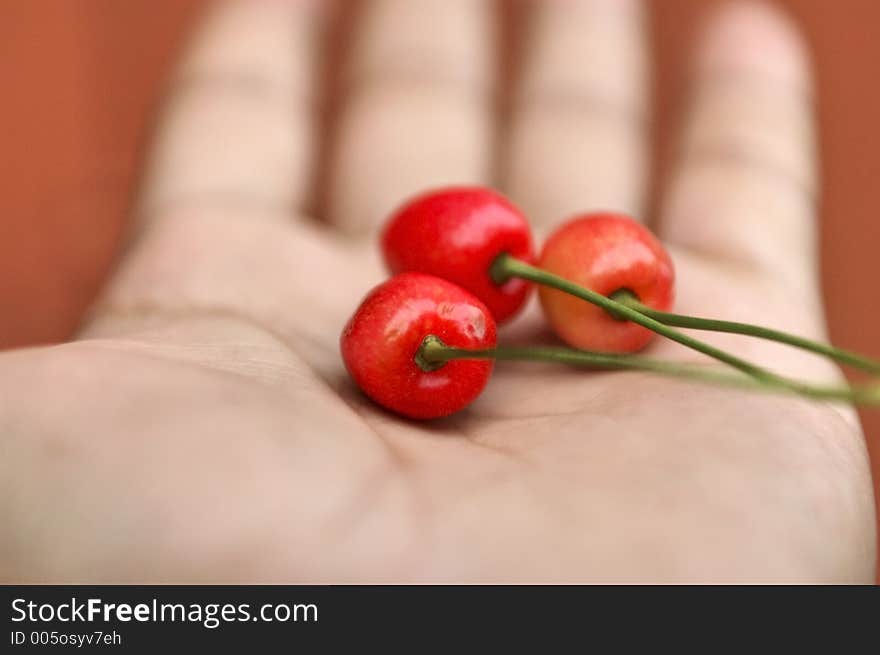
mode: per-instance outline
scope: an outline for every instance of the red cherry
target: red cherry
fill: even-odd
[[[543,269],[607,296],[622,290],[632,292],[643,305],[662,311],[669,311],[673,301],[674,268],[670,257],[660,242],[647,228],[625,215],[610,213],[594,213],[576,217],[551,234],[544,247],[539,264]],[[633,352],[644,348],[655,334],[632,322],[618,320],[603,309],[567,294],[547,287],[540,287],[539,293],[544,313],[558,335],[572,347],[609,352]]]
[[[525,280],[514,278],[502,284],[497,283],[490,277],[490,266],[500,254],[506,253],[532,264],[534,257],[530,228],[522,213],[502,196],[489,189],[478,187],[458,187],[433,191],[410,200],[390,218],[382,238],[383,255],[390,272],[419,271],[451,281],[473,293],[489,307],[496,321],[500,323],[513,317],[523,306],[532,285]]]
[[[343,359],[350,374],[359,387],[377,403],[399,414],[418,419],[437,418],[451,414],[470,404],[481,392],[487,383],[493,368],[492,360],[456,360],[447,362],[435,370],[426,371],[414,359],[427,335],[434,335],[448,346],[473,349],[494,348],[496,343],[496,325],[487,307],[470,293],[446,280],[420,273],[408,272],[396,276],[373,289],[363,301],[343,331],[340,344]]]

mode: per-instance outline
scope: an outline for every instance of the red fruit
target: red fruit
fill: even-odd
[[[372,399],[388,409],[411,418],[426,419],[449,415],[467,406],[479,395],[487,383],[493,367],[491,360],[450,360],[436,370],[426,371],[416,363],[415,357],[424,339],[432,334],[449,346],[473,349],[493,348],[496,343],[496,325],[487,307],[470,293],[446,280],[420,273],[408,272],[396,276],[372,290],[363,301],[343,331],[340,344],[343,360],[354,381]]]
[[[412,199],[390,218],[382,238],[383,255],[390,272],[419,271],[451,281],[473,293],[489,307],[496,321],[500,323],[514,316],[523,306],[531,288],[530,282],[514,278],[500,285],[490,277],[490,266],[500,254],[506,253],[530,263],[535,261],[529,225],[520,211],[499,194],[489,189],[478,187],[460,187],[437,190]]]
[[[607,296],[621,290],[631,291],[642,304],[663,311],[670,310],[674,296],[674,268],[668,253],[655,236],[644,226],[627,216],[613,213],[593,213],[578,217],[566,223],[549,237],[541,255],[539,267]],[[565,293],[542,286],[539,293],[544,312],[557,334],[571,346],[583,349],[611,352],[633,352],[644,348],[655,334],[632,322],[617,319],[601,308]]]

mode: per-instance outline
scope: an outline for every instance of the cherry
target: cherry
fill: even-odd
[[[773,392],[797,394],[809,398],[842,401],[855,404],[880,405],[880,385],[875,384],[859,387],[814,385],[783,377],[750,365],[752,377],[709,370],[705,366],[668,362],[629,354],[593,352],[553,347],[496,347],[496,326],[488,308],[469,292],[443,279],[416,272],[408,272],[396,276],[375,288],[368,294],[346,326],[341,337],[342,358],[351,376],[366,394],[379,404],[401,415],[419,419],[440,418],[468,406],[485,388],[496,360],[522,360],[555,362],[590,368],[638,370],[721,385]]]
[[[549,237],[542,251],[539,265],[544,270],[603,295],[613,297],[617,294],[632,294],[643,307],[664,311],[671,307],[674,295],[674,271],[672,261],[664,247],[648,229],[633,219],[621,214],[603,212],[581,215],[564,224]],[[555,289],[541,285],[539,293],[544,313],[558,335],[571,346],[606,352],[634,352],[644,348],[653,337],[653,332],[633,322],[616,317],[607,310]]]
[[[484,390],[493,369],[493,361],[486,359],[465,359],[432,364],[419,360],[418,356],[427,337],[451,347],[474,349],[491,349],[496,344],[496,324],[487,307],[469,292],[446,280],[419,272],[406,272],[392,278],[373,289],[362,302],[344,329],[340,343],[343,360],[355,383],[377,403],[399,414],[418,419],[437,418],[451,414],[470,404]]]
[[[500,323],[510,319],[522,308],[531,289],[531,284],[520,278],[512,278],[499,285],[490,274],[490,268],[499,255],[505,253],[530,264],[534,259],[532,240],[529,225],[521,212],[497,192],[481,187],[452,187],[428,192],[409,201],[396,211],[389,220],[382,237],[383,254],[390,272],[419,271],[440,277],[455,283],[471,292],[487,305],[496,321]]]

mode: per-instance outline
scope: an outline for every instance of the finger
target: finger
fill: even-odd
[[[361,26],[355,38],[346,73],[344,106],[341,111],[326,202],[328,219],[348,233],[368,233],[405,198],[426,188],[458,183],[486,183],[490,174],[490,102],[489,85],[493,47],[493,14],[490,3],[480,0],[370,0],[364,5]]]
[[[742,264],[754,271],[767,272],[799,288],[813,288],[816,259],[814,210],[816,186],[814,140],[809,68],[804,46],[792,24],[767,5],[754,3],[731,4],[712,18],[699,49],[691,112],[683,134],[680,157],[662,210],[662,229],[667,240],[721,261]]]
[[[272,0],[224,0],[213,6],[174,78],[153,150],[141,197],[140,212],[146,215],[166,215],[176,210],[237,206],[267,208],[289,212],[304,206],[311,177],[313,136],[313,79],[316,66],[316,41],[319,28],[318,2],[279,2]]]
[[[303,1],[241,0],[217,5],[198,34],[175,80],[165,117],[160,126],[141,205],[143,225],[78,337],[132,333],[169,317],[206,323],[205,317],[231,317],[264,327],[264,331],[293,334],[302,327],[331,334],[346,280],[372,279],[346,257],[309,222],[289,225],[290,206],[302,202],[308,185],[311,131],[311,78],[315,55],[312,45],[322,19]],[[305,285],[300,280],[323,278],[323,285]]]
[[[574,213],[595,208],[610,208],[638,214],[643,200],[646,157],[646,104],[645,22],[641,3],[635,0],[574,0],[548,2],[533,0],[525,40],[523,71],[514,95],[504,187],[537,224],[557,223]]]

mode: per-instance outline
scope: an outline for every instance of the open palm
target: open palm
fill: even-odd
[[[344,92],[329,140],[321,141],[314,91],[323,3],[228,2],[213,10],[177,75],[142,194],[135,240],[76,343],[0,355],[0,521],[0,577],[5,581],[701,581],[872,581],[874,564],[873,507],[865,448],[854,414],[832,406],[676,382],[636,373],[592,373],[539,364],[499,364],[485,394],[470,409],[443,421],[422,424],[401,420],[371,405],[346,378],[338,352],[338,332],[365,292],[384,277],[373,239],[381,217],[412,192],[449,183],[497,183],[525,209],[540,230],[576,211],[607,206],[640,214],[644,188],[645,130],[643,17],[638,3],[615,0],[530,4],[508,122],[497,125],[491,96],[493,3],[476,0],[370,0],[359,10],[340,87]],[[692,112],[658,225],[676,257],[680,311],[751,320],[821,337],[823,321],[812,259],[814,166],[806,64],[797,38],[785,22],[761,6],[734,6],[715,18],[699,54]],[[810,357],[730,337],[712,340],[795,375],[834,380],[838,372]],[[534,306],[500,337],[507,341],[551,340]],[[651,354],[673,358],[693,357],[676,345],[657,342]]]

